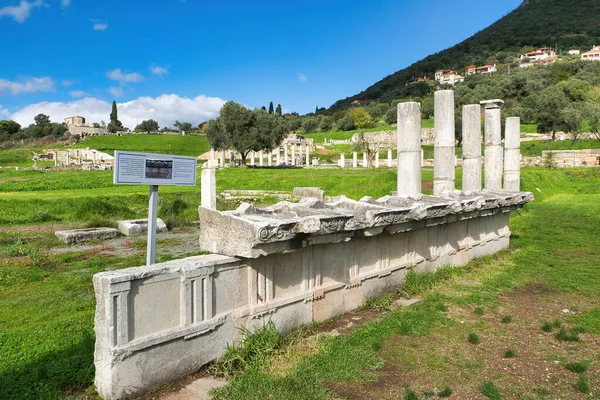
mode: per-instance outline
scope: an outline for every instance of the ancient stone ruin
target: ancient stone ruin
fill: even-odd
[[[518,122],[506,123],[509,146],[503,159],[502,147],[497,147],[501,127],[499,101],[485,102],[485,185],[482,190],[480,105],[466,106],[463,118],[465,126],[464,183],[462,192],[455,190],[454,111],[453,92],[442,91],[435,94],[436,120],[434,191],[433,196],[421,194],[421,164],[420,105],[415,103],[398,104],[398,171],[397,194],[377,199],[365,197],[357,201],[341,196],[328,201],[308,197],[297,203],[284,202],[262,209],[244,203],[235,211],[217,211],[214,206],[214,168],[202,176],[212,184],[203,194],[200,208],[200,248],[213,254],[186,258],[153,265],[101,273],[93,276],[97,302],[95,325],[96,339],[95,361],[97,390],[104,399],[119,399],[139,394],[157,385],[184,377],[223,354],[225,346],[241,339],[241,328],[253,329],[271,320],[281,332],[288,332],[315,321],[323,321],[360,306],[367,298],[378,297],[401,286],[409,270],[432,271],[445,266],[461,266],[475,258],[494,253],[510,246],[509,214],[533,199],[531,193],[519,191],[518,164]]]

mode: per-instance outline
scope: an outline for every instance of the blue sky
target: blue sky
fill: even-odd
[[[27,125],[38,112],[44,112],[56,121],[74,113],[86,116],[89,123],[107,119],[112,100],[117,99],[121,118],[127,127],[150,117],[167,126],[177,119],[196,123],[215,117],[223,101],[232,100],[252,108],[280,102],[284,110],[304,113],[314,111],[316,105],[327,107],[337,100],[356,94],[386,76],[431,54],[452,46],[491,24],[517,7],[523,0],[480,1],[470,0],[382,0],[364,1],[345,0],[262,1],[130,0],[0,0],[0,53],[3,59],[0,69],[0,118],[12,118]]]

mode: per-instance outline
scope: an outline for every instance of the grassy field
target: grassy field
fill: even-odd
[[[72,148],[93,148],[107,153],[113,155],[115,150],[123,150],[169,154],[174,154],[188,156],[197,156],[210,150],[210,146],[205,135],[189,135],[185,136],[177,135],[165,135],[130,134],[121,136],[95,136],[87,138],[83,141],[72,146]]]
[[[334,397],[357,398],[392,398],[413,391],[421,398],[427,398],[424,393],[449,386],[455,393],[467,387],[464,398],[474,398],[489,381],[507,398],[547,390],[550,397],[574,398],[576,375],[566,370],[566,364],[586,361],[589,366],[585,376],[592,388],[598,386],[600,358],[592,346],[598,343],[600,310],[599,237],[589,228],[600,225],[600,175],[598,169],[562,170],[523,169],[523,188],[535,192],[537,200],[511,219],[513,250],[477,261],[466,268],[442,271],[434,276],[410,277],[404,293],[421,295],[424,300],[415,307],[388,312],[390,297],[368,303],[386,315],[342,337],[321,336],[312,346],[297,348],[305,341],[299,336],[284,346],[277,342],[275,358],[266,360],[265,366],[235,374],[230,386],[219,393],[219,398],[325,399]],[[93,392],[93,317],[95,304],[91,278],[94,273],[144,264],[143,253],[109,255],[97,250],[73,250],[54,239],[51,222],[83,225],[94,215],[109,219],[146,215],[147,187],[110,187],[110,172],[77,172],[66,177],[50,172],[13,171],[9,178],[2,178],[2,217],[12,219],[41,201],[38,212],[56,218],[50,221],[22,220],[27,226],[0,226],[0,398],[30,399],[67,397],[72,393]],[[218,172],[218,188],[290,190],[295,186],[322,186],[328,195],[344,194],[357,199],[365,195],[382,196],[395,188],[396,175],[393,171],[231,169]],[[566,373],[555,384],[533,381],[512,386],[511,372],[490,370],[490,365],[509,366],[498,354],[512,347],[518,356],[512,362],[517,371],[540,369],[548,363]],[[170,192],[161,188],[161,210],[174,218],[197,219],[198,187],[185,192]],[[554,333],[544,333],[540,328],[545,322],[559,320],[568,334],[578,333],[581,340],[571,344],[554,339]],[[516,292],[530,286],[542,290],[530,317],[520,307],[533,301],[528,298],[509,301]],[[523,337],[544,338],[544,346],[529,364],[520,364],[519,357],[535,352]],[[479,336],[481,343],[476,348],[466,342],[469,332]],[[497,325],[498,318],[512,317],[512,325]],[[426,349],[443,349],[450,344],[449,355]],[[23,202],[28,206],[17,212],[9,211]],[[430,185],[431,171],[425,171],[426,186]],[[567,308],[577,313],[560,313]],[[145,245],[135,242],[135,248]]]
[[[525,169],[524,177],[525,188],[535,191],[539,199],[511,217],[511,250],[475,261],[461,269],[442,269],[434,275],[410,275],[401,292],[367,303],[378,316],[344,336],[328,335],[328,324],[311,330],[312,334],[293,336],[286,340],[260,332],[247,338],[246,351],[253,355],[252,346],[271,348],[272,357],[252,360],[244,371],[227,371],[217,366],[216,371],[229,373],[231,385],[214,393],[218,399],[333,399],[425,399],[451,396],[455,398],[524,399],[597,398],[600,394],[600,275],[597,270],[600,259],[600,238],[588,229],[600,225],[600,179],[598,170],[547,171],[538,169]],[[393,300],[402,295],[423,297],[421,302],[409,308],[392,308]],[[360,311],[332,324],[337,329],[347,323],[359,324],[366,314]]]

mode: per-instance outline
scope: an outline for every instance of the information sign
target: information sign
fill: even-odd
[[[146,153],[123,151],[115,151],[114,170],[113,180],[114,184],[142,185],[173,186],[196,186],[196,168],[197,162],[195,157]]]

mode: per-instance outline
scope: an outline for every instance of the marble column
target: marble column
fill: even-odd
[[[504,190],[511,191],[520,191],[520,160],[521,156],[520,151],[520,117],[510,117],[506,119],[505,128],[504,164]]]
[[[355,150],[353,153],[353,165],[352,163],[353,168],[357,168],[358,164],[357,157],[357,153]]]
[[[363,162],[362,164],[363,168],[367,168],[368,164],[367,155],[366,151],[364,154],[363,152]]]
[[[380,166],[379,153],[379,149],[377,149],[375,153],[375,168],[379,168]]]
[[[66,152],[66,166],[69,167],[70,165],[70,152],[68,149]]]
[[[58,166],[58,152],[54,152],[54,158],[55,166]],[[95,158],[94,156],[94,161],[95,159]],[[94,155],[95,156],[95,152]]]
[[[292,144],[291,159],[291,165],[294,166],[296,165],[296,145],[294,144]]]
[[[441,90],[434,93],[434,175],[433,196],[440,196],[444,191],[453,192],[455,189],[455,128],[454,105],[454,90]]]
[[[201,206],[205,208],[216,209],[216,176],[214,168],[203,168],[201,174]]]
[[[309,146],[310,145],[306,144],[306,166],[309,167],[310,165],[310,151]]]
[[[481,107],[478,103],[473,105],[464,105],[462,111],[463,160],[463,169],[462,192],[480,192],[482,188],[481,151],[482,142],[481,133]]]
[[[503,150],[501,144],[501,112],[500,107],[504,102],[498,99],[482,101],[481,104],[485,106],[484,139],[485,144],[484,157],[484,188],[488,190],[502,190],[503,154]]]
[[[264,154],[262,150],[260,150],[259,153],[259,166],[262,167],[264,166]]]
[[[210,149],[209,167],[210,167],[214,168],[216,163],[215,162],[215,149],[213,148]]]
[[[340,155],[339,165],[341,168],[345,168],[345,155],[346,154],[342,153]]]
[[[392,166],[392,150],[390,147],[387,151],[387,164],[388,168],[391,168]]]
[[[398,103],[397,114],[397,132],[396,136],[398,153],[397,172],[397,191],[398,195],[410,196],[414,197],[421,194],[422,157],[421,138],[421,107],[420,103],[414,102]]]
[[[286,143],[284,146],[284,164],[287,165],[288,165],[288,146]]]
[[[276,150],[276,164],[278,167],[281,163],[281,149],[279,146]]]
[[[251,151],[249,155],[250,155],[250,165],[253,166],[255,165],[255,155],[254,151]]]
[[[273,162],[273,155],[274,151],[271,151],[267,153],[267,161],[268,161],[267,165],[270,167],[274,166],[273,165],[272,160]]]
[[[220,156],[219,165],[222,169],[225,165],[225,150],[221,149],[220,152]]]

